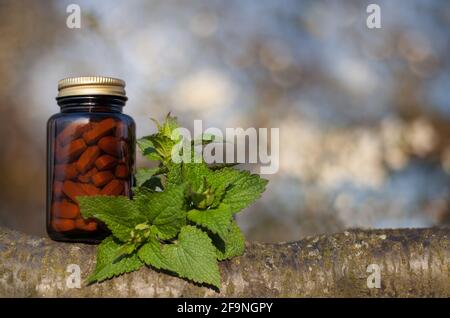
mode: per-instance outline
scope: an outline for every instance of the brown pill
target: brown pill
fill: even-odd
[[[85,220],[81,218],[79,218],[75,220],[75,225],[77,229],[88,231],[95,231],[97,228],[97,222],[96,222],[92,220]]]
[[[90,124],[88,123],[73,122],[68,125],[57,135],[56,139],[59,144],[59,145],[64,146],[70,142],[70,141],[78,138],[82,136],[83,133],[87,131],[90,127]]]
[[[78,174],[78,170],[77,169],[76,164],[56,164],[55,167],[54,172],[56,181],[57,180],[74,179],[76,178]]]
[[[63,182],[57,181],[56,180],[53,184],[53,193],[54,197],[58,198],[63,194],[62,192]]]
[[[99,171],[100,170],[107,170],[112,168],[117,164],[117,160],[116,158],[109,155],[103,155],[99,157],[96,159],[95,164]]]
[[[100,195],[118,195],[122,194],[124,188],[123,181],[122,181],[115,179],[111,181],[100,191]]]
[[[77,139],[73,141],[64,146],[56,146],[56,160],[59,162],[70,162],[76,159],[87,147],[87,146],[83,139]]]
[[[91,169],[84,174],[79,175],[77,179],[81,182],[83,183],[87,183],[91,182],[91,177],[99,171],[95,167]]]
[[[119,139],[115,137],[109,136],[105,136],[99,140],[98,145],[99,146],[101,150],[110,155],[118,157],[121,155],[123,146],[124,146],[124,142]]]
[[[114,175],[109,171],[101,171],[103,172],[99,172],[93,176],[91,177],[92,181],[95,185],[99,187],[103,186],[109,182],[113,179],[114,179]]]
[[[92,168],[96,160],[100,154],[100,150],[98,146],[90,146],[85,150],[76,163],[78,171],[84,174],[87,171]]]
[[[91,184],[87,184],[87,183],[85,184],[80,184],[81,189],[88,195],[95,195],[99,194],[100,190],[100,189],[95,186]]]
[[[107,135],[113,131],[116,126],[115,122],[112,118],[108,118],[103,120],[99,122],[88,131],[83,134],[83,137],[87,144],[92,144],[96,143],[99,139]]]
[[[52,210],[53,214],[55,217],[64,218],[70,219],[78,217],[80,212],[79,207],[75,204],[71,203],[66,200],[65,200],[61,202],[54,202],[52,206]]]
[[[75,228],[75,221],[70,219],[59,218],[55,218],[52,222],[52,227],[57,231],[64,232],[72,230]]]
[[[63,193],[69,197],[72,201],[77,202],[76,197],[78,196],[87,195],[87,194],[80,185],[84,185],[81,183],[76,183],[72,181],[64,181],[63,186]]]
[[[128,177],[128,167],[124,164],[120,164],[116,166],[115,171],[115,176],[118,178],[124,178]]]

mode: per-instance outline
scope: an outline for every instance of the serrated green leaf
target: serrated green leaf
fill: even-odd
[[[180,276],[190,279],[196,282],[210,284],[220,288],[221,282],[220,274],[216,257],[216,252],[211,240],[206,233],[195,227],[191,226],[186,226],[181,229],[177,243],[169,245],[164,245],[163,250],[163,254],[166,259],[169,266],[168,270],[175,272]]]
[[[183,182],[187,182],[190,184],[191,188],[194,192],[199,192],[202,188],[205,178],[211,175],[211,172],[206,165],[203,161],[202,163],[183,163],[182,166],[182,172],[181,170]]]
[[[164,136],[168,137],[174,140],[178,140],[179,135],[173,135],[173,131],[178,128],[179,128],[179,125],[177,121],[177,118],[175,117],[170,116],[170,112],[166,117],[166,118],[163,124],[159,126],[159,133]]]
[[[184,199],[185,185],[179,185],[167,189],[162,192],[151,192],[142,188],[138,193],[135,194],[135,201],[139,210],[156,229],[158,233],[159,238],[164,239],[170,239],[176,236],[186,221],[186,211],[184,205]]]
[[[268,181],[255,174],[251,174],[247,171],[241,171],[230,168],[224,168],[214,172],[214,176],[208,179],[212,186],[218,187],[221,185],[228,183],[229,185],[223,197],[221,202],[230,206],[233,212],[237,212],[248,206],[260,197],[262,192],[263,192]]]
[[[139,147],[144,156],[152,160],[156,160],[161,161],[165,164],[169,163],[171,159],[171,154],[173,146],[180,140],[180,136],[175,129],[179,127],[179,126],[175,117],[171,117],[169,113],[162,125],[156,120],[152,119],[156,124],[159,132],[142,138],[137,141]]]
[[[217,257],[219,260],[223,260],[232,258],[236,256],[240,256],[244,253],[245,247],[245,238],[237,224],[233,219],[229,228],[228,233],[223,237],[217,236],[213,237],[213,242],[217,249]]]
[[[220,288],[221,282],[220,274],[216,257],[216,249],[208,235],[201,230],[193,226],[184,226],[181,230],[176,243],[170,244],[161,244],[153,240],[141,247],[138,253],[139,257],[147,264],[159,268],[165,269],[175,273],[182,277],[198,283],[206,283]]]
[[[210,170],[205,163],[190,163],[182,165],[182,181],[190,184],[193,191],[201,191],[205,178],[208,184],[212,187],[215,197],[211,207],[217,206],[221,203],[229,205],[233,212],[237,212],[248,206],[260,197],[261,193],[265,190],[267,180],[260,178],[260,175],[251,174],[247,171],[241,171],[227,167],[214,171]]]
[[[219,206],[223,200],[223,199],[230,184],[228,183],[222,183],[220,184],[212,185],[214,194],[214,197],[211,205],[210,206],[211,208],[215,208]],[[211,177],[207,179],[209,180],[214,177]]]
[[[154,145],[156,151],[162,160],[163,161],[165,162],[170,160],[173,146],[175,145],[175,142],[169,137],[162,135],[156,134],[158,135],[153,135],[149,137]]]
[[[150,181],[155,175],[159,173],[161,169],[157,167],[153,168],[142,168],[138,169],[135,175],[136,179],[136,184],[139,188],[140,187],[145,183]]]
[[[171,163],[167,165],[168,171],[166,178],[166,184],[165,184],[167,188],[178,185],[182,184],[183,182],[181,171],[182,164],[178,163]]]
[[[205,210],[197,210],[195,209],[188,212],[187,217],[188,219],[198,225],[207,229],[213,233],[218,234],[221,238],[225,239],[228,234],[230,226],[232,220],[233,212],[230,207],[224,204],[220,204],[217,208]]]
[[[112,236],[110,236],[102,241],[97,250],[97,261],[95,269],[88,279],[88,283],[99,282],[119,275],[137,270],[143,266],[143,263],[136,254],[123,255],[119,260],[115,260],[117,252],[122,246],[119,241],[115,240]]]
[[[116,252],[113,258],[113,261],[117,260],[122,257],[126,255],[132,254],[136,249],[139,246],[135,243],[128,242],[123,244],[122,244],[118,250]]]
[[[156,230],[152,229],[153,230],[147,242],[139,249],[137,254],[140,259],[147,265],[155,267],[157,269],[166,269],[170,266],[165,262],[167,261],[163,255],[162,252],[161,244],[158,240],[156,235]]]
[[[206,164],[202,162],[203,163],[190,163],[182,165],[182,180],[190,185],[192,191],[196,193],[202,193],[210,187],[211,191],[206,192],[212,192],[212,202],[209,203],[208,206],[213,208],[218,206],[222,200],[228,187],[230,183],[225,180],[220,179],[219,181],[215,180],[215,176],[214,172],[210,170]]]
[[[151,140],[150,140],[147,135],[146,137],[143,137],[137,140],[137,144],[140,150],[143,152],[147,149],[150,148],[154,148],[154,146]]]
[[[94,217],[104,222],[111,231],[113,235],[123,242],[127,241],[130,237],[131,232],[136,225],[146,221],[145,217],[140,214],[133,201],[123,196],[79,196],[78,199],[82,216],[86,218]]]
[[[146,136],[148,137],[144,137],[137,140],[137,144],[140,150],[143,155],[144,156],[150,160],[156,161],[161,160],[160,156],[157,152],[153,143],[149,137],[151,136]]]

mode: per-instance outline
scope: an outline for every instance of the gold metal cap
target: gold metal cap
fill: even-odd
[[[63,79],[58,82],[58,97],[76,96],[85,95],[110,95],[126,97],[125,86],[125,81],[116,78],[99,76],[84,76],[82,77],[71,77]]]

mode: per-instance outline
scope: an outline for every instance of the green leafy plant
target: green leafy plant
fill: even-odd
[[[167,271],[194,282],[208,284],[220,288],[221,282],[218,261],[229,259],[244,253],[244,237],[233,217],[237,213],[257,200],[265,189],[267,181],[256,175],[227,166],[210,167],[202,161],[198,163],[174,163],[172,159],[172,151],[181,138],[175,131],[179,126],[176,119],[169,114],[163,124],[156,122],[158,129],[157,133],[139,139],[137,143],[144,156],[150,160],[159,162],[156,168],[140,168],[136,174],[136,186],[133,190],[134,195],[132,200],[122,196],[86,196],[78,197],[82,215],[86,218],[94,217],[104,222],[110,230],[112,234],[98,245],[96,267],[88,279],[88,283],[99,282],[124,273],[135,271],[145,265]],[[212,142],[214,138],[210,136],[201,136],[201,144]]]

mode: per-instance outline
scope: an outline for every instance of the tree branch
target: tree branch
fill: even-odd
[[[95,245],[57,243],[45,238],[38,238],[0,227],[0,297],[46,297],[51,296],[80,297],[195,297],[212,296],[241,297],[297,297],[308,296],[341,297],[345,296],[358,297],[383,296],[403,297],[418,296],[450,296],[449,260],[450,253],[449,228],[383,230],[351,230],[328,236],[323,235],[304,239],[298,242],[274,244],[248,243],[245,255],[234,260],[221,263],[223,283],[220,292],[206,287],[192,284],[184,280],[147,268],[98,284],[71,289],[67,287],[66,280],[70,273],[66,272],[68,264],[80,265],[82,278],[86,278],[95,265]],[[367,268],[371,263],[381,267],[381,288],[367,288],[368,275]]]

